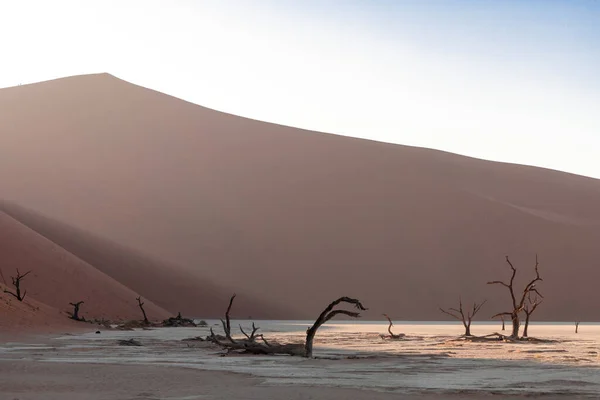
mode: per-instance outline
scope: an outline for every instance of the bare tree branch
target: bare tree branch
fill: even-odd
[[[442,309],[440,306],[439,310],[444,313],[462,322],[462,323],[465,328],[465,336],[471,336],[470,327],[471,327],[472,319],[487,301],[487,299],[480,303],[474,303],[471,312],[465,313],[463,310],[463,306],[462,299],[459,295],[459,308],[449,308],[448,310]]]
[[[385,316],[389,323],[388,329],[389,335],[387,338],[397,340],[402,338],[405,337],[405,334],[401,333],[402,334],[394,334],[391,329],[393,325],[393,323],[391,319],[387,314],[383,314],[384,318]],[[386,336],[385,335],[381,335],[382,338],[386,338]]]
[[[355,308],[362,311],[366,310],[359,300],[347,297],[341,297],[334,301],[327,306],[319,316],[313,325],[313,326],[307,329],[307,335],[305,345],[305,357],[312,357],[313,340],[316,333],[320,326],[336,315],[343,314],[356,318],[360,316],[358,312],[352,312],[341,310],[332,311],[335,306],[342,302],[348,303],[354,305]]]
[[[15,288],[15,292],[10,291],[6,289],[5,288],[4,292],[13,296],[19,301],[23,301],[25,297],[27,292],[26,289],[21,295],[21,288],[20,286],[23,279],[32,272],[31,270],[22,275],[21,274],[18,268],[16,269],[17,273],[16,277],[11,277],[12,283]]]
[[[534,272],[535,270],[535,276],[532,280],[528,282],[524,289],[518,302],[514,290],[514,281],[517,271],[507,255],[505,259],[512,271],[509,283],[501,281],[492,281],[487,284],[500,284],[508,288],[511,297],[512,305],[512,311],[508,312],[499,313],[493,316],[493,318],[500,316],[509,315],[511,318],[513,329],[510,337],[514,339],[518,338],[520,324],[519,313],[523,311],[526,306],[526,299],[533,293],[540,297],[543,297],[535,286],[538,281],[542,281],[539,272],[539,266],[538,257],[536,253]],[[529,316],[531,312],[527,311],[526,314],[526,325],[528,325]],[[535,309],[537,305],[534,308],[532,304],[531,308]]]
[[[143,314],[144,320],[143,320],[145,324],[149,324],[149,320],[148,319],[144,308],[143,307],[145,303],[141,301],[141,296],[139,296],[135,299],[138,301],[138,305],[141,310]]]

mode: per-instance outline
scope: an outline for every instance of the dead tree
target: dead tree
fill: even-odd
[[[528,336],[528,328],[531,315],[542,302],[542,300],[535,294],[533,299],[530,292],[527,299],[527,305],[526,303],[523,309],[526,316],[523,333],[522,337],[527,338]]]
[[[221,323],[222,323],[226,338],[232,343],[235,343],[231,335],[230,315],[229,317],[233,302],[237,294],[233,294],[230,299],[228,307],[225,314],[226,320],[221,319]]]
[[[578,333],[578,329],[580,322],[575,322],[575,328],[576,326],[575,333]]]
[[[388,338],[394,340],[399,340],[405,337],[406,335],[402,333],[400,334],[394,334],[391,329],[393,325],[393,323],[390,317],[386,314],[381,314],[387,319],[389,323],[388,328],[389,336],[383,335],[380,336],[383,338]]]
[[[500,284],[508,289],[512,300],[512,309],[511,311],[499,313],[493,316],[493,318],[503,316],[510,316],[512,323],[512,332],[510,336],[511,339],[518,339],[520,324],[519,313],[524,309],[526,300],[530,293],[534,293],[543,298],[542,296],[535,287],[537,281],[543,281],[539,274],[538,266],[539,266],[537,255],[536,254],[535,271],[536,275],[525,287],[519,299],[515,294],[514,287],[514,281],[517,271],[507,256],[506,257],[506,261],[512,272],[510,280],[508,283],[501,281],[492,281],[487,284]]]
[[[256,335],[257,328],[253,323],[253,331],[251,335],[247,335],[240,326],[240,328],[246,337],[246,339],[242,339],[234,340],[231,335],[231,329],[229,315],[235,296],[234,294],[230,300],[226,313],[225,318],[222,323],[226,336],[218,337],[210,327],[211,334],[207,339],[222,347],[228,351],[242,351],[246,353],[255,354],[271,355],[276,354],[284,354],[296,356],[312,357],[313,341],[319,327],[337,315],[343,314],[355,318],[360,317],[359,313],[345,310],[333,310],[333,308],[342,302],[353,304],[358,310],[366,310],[358,300],[347,297],[342,297],[329,304],[325,310],[320,315],[315,322],[306,332],[306,340],[304,344],[298,343],[282,344],[266,340],[262,334]],[[260,338],[262,343],[257,342],[255,338]]]
[[[499,317],[501,318],[502,326],[501,330],[504,331],[505,331],[505,320],[504,316]]]
[[[17,300],[22,302],[26,295],[26,289],[22,294],[20,285],[22,280],[29,274],[33,271],[29,271],[21,275],[21,274],[18,268],[16,269],[17,273],[16,277],[11,277],[13,286],[15,287],[15,292],[10,291],[6,289],[3,292],[11,295],[18,299]]]
[[[72,303],[68,303],[74,307],[74,309],[72,315],[70,318],[76,321],[84,321],[85,319],[79,317],[79,310],[82,303],[83,305],[84,301],[78,301],[80,302]]]
[[[145,303],[141,301],[141,296],[139,296],[135,299],[138,301],[138,305],[142,312],[144,317],[143,321],[145,324],[149,324],[150,323],[148,319],[145,311],[143,307]]]
[[[343,310],[333,310],[333,308],[342,302],[353,304],[355,308],[361,311],[367,310],[360,302],[359,300],[347,297],[342,297],[329,304],[316,320],[312,327],[308,328],[305,345],[305,357],[310,358],[312,357],[313,349],[313,343],[314,337],[319,327],[337,315],[341,314],[356,318],[360,317],[360,312],[355,312]]]
[[[447,311],[439,307],[440,311],[462,322],[465,329],[465,333],[464,336],[468,337],[472,336],[470,330],[473,317],[475,316],[486,302],[488,300],[484,300],[481,304],[473,303],[472,311],[465,313],[463,310],[462,300],[459,296],[459,308],[449,308]]]
[[[250,335],[247,334],[242,327],[241,324],[239,326],[240,330],[249,341],[254,341],[257,336],[256,333],[260,328],[255,326],[254,321],[252,324],[252,331]],[[263,340],[264,342],[264,337]]]

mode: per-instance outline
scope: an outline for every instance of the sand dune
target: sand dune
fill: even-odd
[[[40,215],[12,204],[5,203],[0,206],[6,213],[95,268],[167,310],[171,311],[172,315],[181,312],[185,315],[203,318],[213,318],[222,317],[232,292],[225,288],[219,287],[203,278],[197,272],[185,270],[178,266],[154,259],[89,233]],[[288,315],[290,310],[279,306],[258,301],[242,292],[238,292],[239,299],[232,311],[232,317],[245,318],[252,316],[256,318],[272,319],[283,318]]]
[[[11,284],[10,276],[14,276],[17,267],[23,273],[32,271],[22,282],[22,290],[26,290],[25,305],[21,304],[9,295],[3,293],[3,299],[9,308],[5,312],[13,317],[6,319],[3,311],[0,324],[4,326],[19,321],[35,324],[44,321],[53,325],[57,318],[56,311],[62,313],[62,319],[66,320],[66,311],[72,310],[70,302],[84,301],[81,311],[82,315],[89,319],[96,318],[123,319],[141,319],[141,314],[136,301],[137,293],[128,288],[2,212],[0,212],[0,254],[2,258],[2,272],[7,286]],[[156,319],[168,317],[172,314],[146,300],[145,305],[149,317]],[[26,312],[39,306],[43,305],[41,314],[50,315],[51,319]]]
[[[343,294],[362,298],[374,318],[384,311],[396,319],[440,319],[436,306],[450,303],[462,294],[464,299],[488,299],[485,316],[502,310],[509,296],[499,287],[488,287],[484,282],[509,276],[503,257],[510,254],[524,279],[530,274],[536,251],[540,256],[546,298],[536,317],[548,320],[597,320],[600,228],[600,180],[538,168],[490,162],[432,150],[341,137],[260,122],[217,112],[101,74],[69,78],[0,90],[0,180],[4,199],[184,268],[230,290],[243,290],[250,297],[315,315],[330,298]],[[173,294],[159,303],[184,309],[189,303]]]

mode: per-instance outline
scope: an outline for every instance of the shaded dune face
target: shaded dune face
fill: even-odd
[[[17,267],[22,274],[31,271],[21,282],[21,292],[26,294],[24,300],[26,304],[30,304],[30,299],[62,312],[72,311],[71,302],[85,301],[82,307],[82,315],[89,319],[96,318],[125,319],[140,318],[141,314],[135,299],[137,294],[119,282],[108,276],[31,229],[0,211],[0,253],[2,260],[2,273],[7,285],[11,284],[10,276],[16,276]],[[162,308],[157,306],[150,301],[146,301],[145,307],[149,315],[155,318],[165,318],[170,314]],[[13,304],[16,299],[8,298]],[[25,305],[16,304],[23,307],[27,310]]]
[[[269,306],[288,311],[289,318],[318,314],[331,299],[343,295],[358,297],[370,308],[365,317],[379,318],[382,311],[399,320],[441,319],[437,306],[453,304],[461,293],[465,301],[488,299],[481,318],[506,310],[509,296],[501,286],[487,287],[486,281],[510,277],[504,258],[508,253],[519,270],[517,278],[520,284],[531,278],[536,252],[544,282],[539,286],[547,298],[534,316],[548,320],[595,319],[596,313],[600,228],[600,181],[545,169],[484,161],[432,150],[395,145],[312,132],[228,115],[124,82],[107,74],[75,77],[0,90],[0,177],[3,198],[77,228],[139,251],[152,260],[166,260],[170,263],[129,264],[118,270],[112,261],[122,257],[114,248],[105,254],[83,255],[81,247],[94,247],[82,238],[64,245],[114,279],[133,288],[132,271],[152,271],[141,291],[170,311],[202,309],[190,306],[190,297],[177,296],[176,290],[163,291],[151,288],[171,281],[174,289],[188,281],[190,276],[210,282],[228,292],[241,291],[265,311]],[[200,298],[208,311],[223,308],[225,295]],[[247,309],[255,317],[261,310]]]
[[[161,261],[59,222],[13,204],[4,203],[1,207],[8,214],[40,235],[56,244],[66,251],[108,276],[126,286],[145,298],[149,299],[175,316],[179,311],[184,315],[206,318],[222,317],[225,308],[232,293],[225,288],[216,285],[201,277],[199,273],[182,268],[176,265]],[[289,314],[289,310],[272,304],[267,304],[240,292],[239,300],[231,315],[238,318],[256,317],[270,319],[282,318]]]

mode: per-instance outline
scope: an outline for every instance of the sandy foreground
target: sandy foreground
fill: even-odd
[[[470,349],[460,344],[445,343],[456,351],[455,357],[442,356],[449,348],[443,347],[438,355],[430,353],[442,343],[438,332],[427,338],[398,343],[405,355],[358,359],[339,358],[349,350],[353,354],[367,354],[342,342],[330,347],[343,336],[344,329],[357,330],[356,326],[337,326],[323,330],[318,351],[320,359],[310,360],[293,357],[220,356],[220,350],[205,342],[187,343],[180,339],[206,334],[206,328],[188,328],[127,331],[79,332],[63,335],[45,332],[36,336],[0,335],[0,400],[56,399],[179,400],[208,399],[376,399],[451,399],[522,399],[526,398],[561,399],[598,398],[597,368],[559,365],[555,359],[548,358],[541,362],[528,361],[531,356],[537,357],[540,353],[531,353],[522,345],[519,354],[511,353],[512,361],[489,359],[515,349],[501,346],[496,350],[488,349],[484,359],[476,359],[472,349],[484,350],[479,344]],[[281,332],[285,325],[277,324],[278,334],[273,328],[268,335],[282,341],[297,334]],[[135,338],[144,343],[142,347],[118,346],[117,339]],[[564,354],[562,349],[548,347],[542,351],[550,356]],[[579,347],[584,350],[590,343],[584,341]],[[370,336],[364,332],[361,340],[368,341]],[[348,342],[353,344],[356,339],[353,333]],[[393,349],[387,348],[382,354],[391,353]]]
[[[53,363],[30,361],[0,361],[0,399],[31,400],[35,399],[60,400],[82,399],[99,400],[140,400],[144,399],[179,400],[208,399],[246,399],[250,400],[281,399],[330,399],[334,400],[349,399],[365,400],[370,399],[417,399],[421,400],[446,399],[456,400],[463,399],[521,399],[535,396],[515,396],[480,394],[442,394],[438,393],[408,394],[388,393],[365,390],[324,387],[296,386],[268,386],[263,384],[263,380],[242,374],[196,370],[174,367],[161,367],[130,365],[120,365]],[[563,396],[542,396],[546,400],[583,398],[584,397]]]

